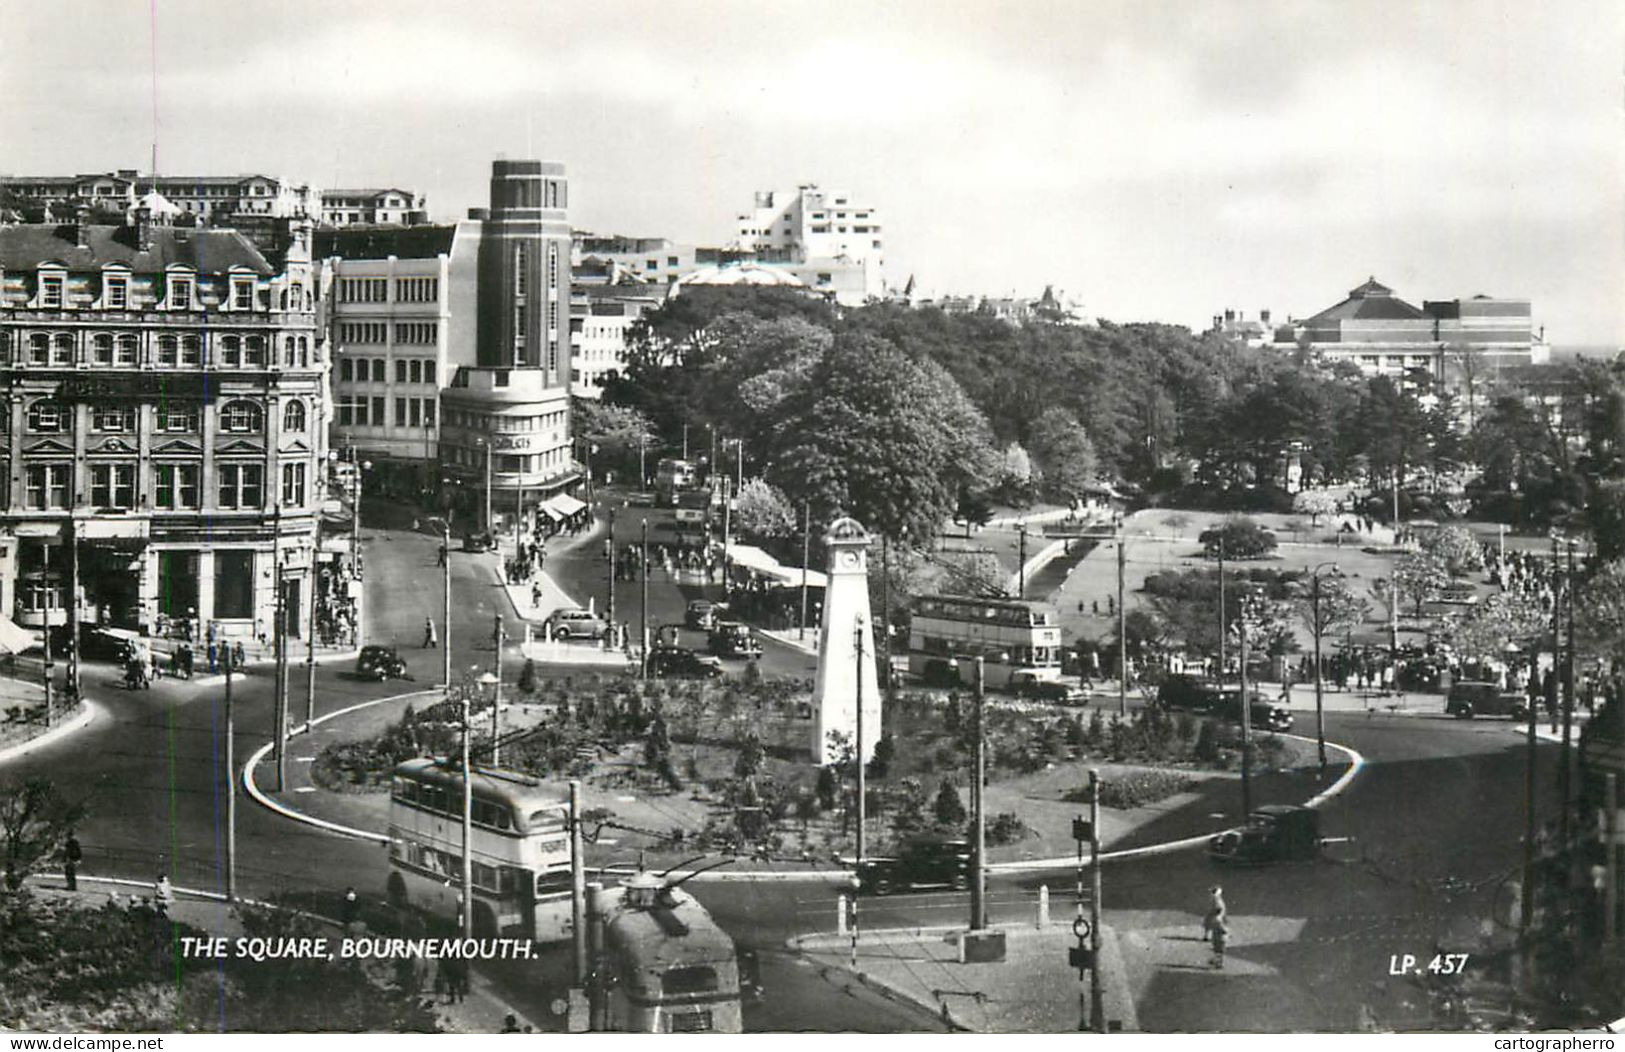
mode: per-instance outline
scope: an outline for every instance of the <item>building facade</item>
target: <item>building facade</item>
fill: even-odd
[[[356,225],[413,225],[427,222],[426,198],[412,191],[396,188],[367,188],[363,189],[336,189],[321,191],[321,221],[324,226],[341,227]]]
[[[0,491],[0,610],[31,627],[77,620],[160,634],[178,620],[210,625],[220,638],[261,639],[273,633],[279,579],[291,632],[304,632],[305,589],[310,586],[327,448],[326,359],[318,331],[308,223],[291,221],[283,238],[287,252],[270,258],[236,230],[164,227],[141,215],[133,225],[10,225],[0,229],[0,433],[5,436]]]
[[[665,295],[659,286],[635,283],[619,284],[595,284],[577,283],[572,290],[571,305],[570,392],[574,397],[599,399],[606,378],[625,369],[627,342],[633,326],[644,314],[664,301]]]
[[[804,184],[792,192],[759,191],[752,210],[738,217],[736,229],[737,246],[755,253],[759,262],[790,265],[810,288],[829,288],[839,303],[855,305],[884,294],[884,243],[879,212],[873,206],[860,205],[845,191],[826,191],[813,184]]]
[[[1345,300],[1304,320],[1277,328],[1273,339],[1277,346],[1303,346],[1324,360],[1350,362],[1367,375],[1412,376],[1419,370],[1437,382],[1455,382],[1460,357],[1470,356],[1487,370],[1543,363],[1549,359],[1549,349],[1532,324],[1530,301],[1482,296],[1446,301],[1425,301],[1421,309],[1393,295],[1393,290],[1372,279],[1350,291]]]
[[[232,176],[173,176],[143,175],[135,170],[120,170],[112,173],[66,176],[0,176],[0,189],[11,193],[18,202],[51,207],[51,219],[59,223],[74,218],[73,209],[82,206],[102,211],[130,209],[147,202],[149,195],[156,194],[182,214],[203,223],[219,223],[239,214],[280,218],[316,218],[320,213],[320,194],[308,185],[259,174]]]

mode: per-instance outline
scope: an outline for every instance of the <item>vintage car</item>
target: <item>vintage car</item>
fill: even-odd
[[[715,656],[702,655],[683,647],[673,646],[656,646],[651,649],[649,655],[649,673],[654,676],[678,678],[716,678],[722,676],[724,672],[719,660]]]
[[[968,887],[974,853],[970,844],[963,840],[920,839],[904,844],[896,856],[866,857],[859,866],[857,874],[860,890],[880,896],[894,891],[925,887],[935,887],[959,890]]]
[[[748,625],[734,621],[717,621],[709,634],[708,645],[711,653],[719,657],[732,658],[761,656],[763,648]]]
[[[1017,679],[1013,676],[1012,683],[1014,691],[1019,697],[1067,706],[1085,706],[1089,700],[1089,694],[1077,683],[1054,679],[1039,679],[1033,678]]]
[[[1214,679],[1186,674],[1171,674],[1165,678],[1158,690],[1158,702],[1163,708],[1192,711],[1198,713],[1207,712],[1219,697],[1220,686]]]
[[[394,646],[374,645],[364,646],[358,656],[355,671],[358,677],[380,681],[391,679],[400,679],[409,680],[413,678],[407,670],[407,665]]]
[[[593,612],[580,608],[562,608],[553,612],[544,622],[543,633],[546,638],[558,641],[566,641],[578,639],[598,640],[604,638],[609,629],[608,622]]]
[[[704,630],[711,630],[716,624],[719,613],[719,605],[711,601],[702,599],[691,600],[687,605],[685,613],[685,623],[687,627]]]
[[[494,545],[494,539],[490,533],[471,533],[463,536],[462,547],[463,552],[481,553],[492,549]]]
[[[1289,805],[1265,805],[1254,810],[1243,827],[1218,834],[1209,839],[1208,856],[1215,862],[1246,864],[1264,864],[1272,862],[1312,860],[1319,857],[1322,847],[1318,812],[1308,807]]]
[[[1521,693],[1502,691],[1498,684],[1480,681],[1461,681],[1452,685],[1448,693],[1445,708],[1445,713],[1464,719],[1470,719],[1477,715],[1488,716],[1509,716],[1515,720],[1524,719],[1528,714],[1528,701]]]
[[[1290,710],[1283,706],[1272,704],[1258,694],[1249,691],[1250,699],[1248,714],[1249,723],[1252,728],[1273,731],[1285,731],[1291,728],[1293,720]],[[1208,710],[1209,714],[1239,725],[1241,719],[1240,690],[1232,687],[1219,692]]]

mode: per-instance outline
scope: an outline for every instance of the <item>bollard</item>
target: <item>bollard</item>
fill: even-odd
[[[1047,885],[1041,885],[1039,889],[1037,927],[1041,929],[1049,926],[1050,914],[1049,889]]]
[[[845,894],[839,894],[837,898],[837,935],[844,936],[848,934],[848,909],[847,898]]]

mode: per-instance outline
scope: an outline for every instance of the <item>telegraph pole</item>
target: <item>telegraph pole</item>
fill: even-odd
[[[1561,843],[1566,853],[1571,845],[1571,794],[1573,781],[1571,768],[1572,716],[1574,707],[1575,609],[1576,578],[1575,573],[1575,541],[1569,537],[1567,544],[1567,574],[1566,593],[1567,617],[1567,644],[1561,684],[1563,694],[1562,725],[1562,746],[1560,776],[1561,812]]]
[[[319,580],[320,520],[318,515],[313,536],[308,578],[309,586],[308,617],[306,629],[308,646],[307,651],[306,713],[305,732],[309,732],[313,723],[316,694],[316,658],[318,605],[317,598]]]
[[[609,560],[609,573],[607,607],[607,615],[610,625],[610,635],[613,636],[618,630],[618,624],[616,620],[616,608],[617,556],[615,540],[615,528],[616,510],[612,505],[609,511],[609,528],[607,541]]]
[[[503,662],[502,647],[505,637],[503,615],[497,614],[494,619],[493,638],[494,647],[493,670],[496,680],[493,689],[491,724],[492,743],[491,748],[491,767],[500,766],[500,711],[502,692]]]
[[[276,792],[284,791],[285,782],[287,707],[286,618],[285,584],[283,570],[283,554],[281,548],[281,503],[279,493],[274,517],[273,560],[274,605],[273,610],[273,642],[275,665],[275,683],[273,743]]]
[[[648,581],[650,570],[648,563],[648,519],[642,519],[640,561],[640,633],[641,641],[640,664],[640,675],[647,679],[649,668],[649,634],[647,617],[648,597]]]
[[[1322,637],[1324,626],[1320,614],[1320,581],[1318,566],[1312,577],[1312,620],[1314,652],[1316,716],[1318,755],[1320,771],[1324,774],[1327,763],[1323,714]]]
[[[1247,597],[1244,595],[1237,623],[1240,646],[1240,669],[1239,674],[1240,696],[1240,716],[1242,736],[1242,758],[1241,779],[1243,820],[1251,813],[1251,788],[1250,784],[1251,766],[1250,700],[1248,693],[1247,610]]]
[[[1218,572],[1219,624],[1218,645],[1219,665],[1217,677],[1218,683],[1222,687],[1225,678],[1226,636],[1228,627],[1225,610],[1224,540],[1221,532],[1218,543]]]
[[[1091,895],[1090,911],[1091,927],[1090,940],[1092,965],[1090,971],[1090,1020],[1094,1030],[1103,1034],[1106,1030],[1100,965],[1101,941],[1102,878],[1100,859],[1100,781],[1098,768],[1091,768],[1089,772],[1090,797]]]
[[[68,682],[70,700],[76,705],[81,698],[80,657],[80,624],[81,618],[79,604],[80,566],[77,526],[70,517],[65,526],[68,533],[69,581],[68,599],[69,629],[72,647],[69,655]],[[50,717],[50,706],[46,705],[47,722]]]
[[[491,536],[491,544],[495,545],[492,498],[493,453],[490,439],[485,442],[485,490],[484,494],[485,502],[484,532]],[[589,488],[590,486],[590,467],[589,469]]]
[[[443,523],[443,539],[445,555],[443,562],[443,629],[442,634],[444,687],[449,690],[452,685],[451,662],[451,569],[450,559],[451,549],[451,538],[450,521],[449,516]]]
[[[585,920],[586,887],[584,865],[584,840],[581,822],[581,780],[572,780],[569,785],[571,848],[572,923],[573,960],[576,987],[584,986],[589,975],[587,948],[587,926]]]
[[[889,575],[889,535],[882,534],[882,653],[880,657],[880,671],[883,678],[878,686],[883,696],[889,702],[892,697],[892,641]]]
[[[471,713],[471,700],[470,691],[466,685],[462,690],[460,730],[462,777],[461,854],[461,895],[460,926],[463,938],[472,938],[472,871],[471,848],[472,826],[472,773],[470,761]]]
[[[1018,527],[1019,541],[1018,570],[1018,599],[1025,600],[1027,526],[1023,523]]]
[[[972,930],[983,930],[987,928],[985,847],[985,817],[983,783],[985,776],[985,730],[984,726],[985,704],[984,658],[978,654],[975,660],[974,701],[975,742],[972,791],[973,819],[972,872],[971,877],[970,926]]]
[[[44,584],[45,603],[44,618],[45,630],[43,635],[44,643],[43,688],[46,713],[49,714],[52,704],[54,669],[51,646],[52,610],[55,604],[55,589],[52,583],[50,573],[50,545],[48,541],[42,543],[42,580]]]
[[[236,779],[234,718],[232,686],[234,668],[231,647],[220,646],[219,660],[224,669],[225,743],[225,763],[227,772],[226,810],[227,814],[226,857],[226,897],[228,901],[236,901]]]
[[[855,621],[854,638],[856,654],[856,680],[855,685],[856,707],[857,820],[856,847],[858,869],[861,873],[866,851],[866,784],[864,742],[864,708],[862,688],[862,675],[864,663],[864,635],[867,629],[863,619],[860,614]]]
[[[808,614],[808,564],[810,560],[810,501],[804,501],[803,546],[803,559],[800,604],[800,619],[798,631],[798,639],[804,639]]]
[[[723,576],[723,589],[725,598],[731,596],[731,578],[729,556],[729,551],[731,544],[731,502],[727,477],[723,476],[722,481],[724,522],[723,527],[723,548],[721,561]]]
[[[1126,682],[1128,674],[1126,640],[1125,578],[1126,552],[1126,527],[1120,524],[1117,545],[1117,600],[1119,651],[1119,715],[1126,718]]]

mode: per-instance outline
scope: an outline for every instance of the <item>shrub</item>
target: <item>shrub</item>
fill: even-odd
[[[967,813],[956,787],[947,779],[942,779],[933,806],[933,816],[940,825],[957,828],[965,822]]]
[[[828,766],[820,768],[818,775],[815,790],[820,810],[829,811],[835,808],[840,785],[839,779],[834,769]]]
[[[1227,559],[1248,559],[1259,558],[1274,550],[1278,544],[1274,534],[1251,519],[1243,516],[1235,516],[1225,520],[1222,525],[1204,531],[1198,536],[1206,555],[1215,556],[1222,550]]]
[[[524,663],[518,682],[518,687],[521,692],[527,695],[534,694],[537,686],[537,676],[535,663],[533,659],[527,658]]]
[[[986,831],[986,841],[991,847],[1015,842],[1028,836],[1031,831],[1014,812],[1001,812],[995,816]]]
[[[1221,747],[1219,732],[1214,720],[1202,720],[1193,749],[1193,758],[1200,763],[1212,764],[1218,761]]]
[[[1122,777],[1105,780],[1102,784],[1100,799],[1102,806],[1118,809],[1130,809],[1155,803],[1188,789],[1196,780],[1182,772],[1163,770],[1147,770]],[[1076,791],[1087,797],[1087,786]]]

